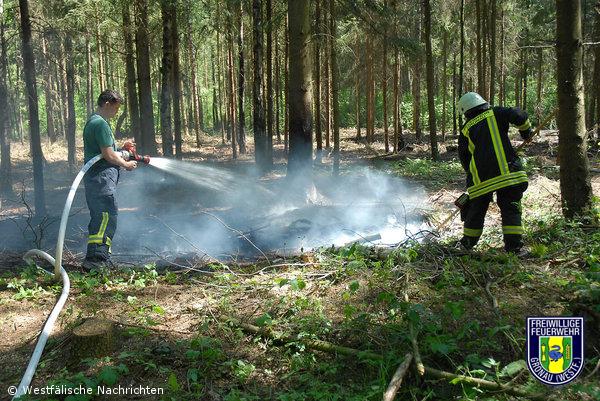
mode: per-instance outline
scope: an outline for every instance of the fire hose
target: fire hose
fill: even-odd
[[[55,278],[61,277],[63,284],[62,292],[46,321],[43,327],[25,372],[18,386],[13,398],[15,400],[27,393],[44,349],[56,321],[68,298],[70,287],[70,281],[67,273],[63,267],[62,262],[64,239],[70,210],[78,187],[86,172],[97,162],[102,159],[102,155],[100,154],[87,161],[81,169],[75,178],[70,188],[62,213],[56,248],[56,258],[43,251],[38,249],[31,249],[24,254],[23,259],[29,264],[34,263],[32,258],[36,256],[46,260],[54,266],[54,274]],[[141,156],[136,153],[134,144],[130,142],[126,142],[121,151],[117,152],[120,156],[126,160],[133,159],[148,164],[151,159],[147,156]],[[49,274],[53,274],[44,269],[36,265],[41,270]]]
[[[449,224],[458,214],[465,206],[468,202],[469,198],[467,193],[463,193],[456,199],[454,203],[457,208],[445,219],[441,223],[435,227],[435,230],[439,232]],[[523,141],[516,149],[517,153],[523,149],[526,146],[531,143],[534,137],[540,133],[541,129],[549,123],[555,116],[558,111],[558,108],[555,108],[536,128],[528,139]]]

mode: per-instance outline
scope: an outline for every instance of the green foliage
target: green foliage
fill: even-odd
[[[461,165],[458,161],[444,162],[433,161],[429,159],[417,159],[408,159],[398,162],[393,165],[394,172],[400,176],[413,178],[423,182],[425,185],[438,187],[447,185],[449,183],[457,183],[464,179],[464,172]]]

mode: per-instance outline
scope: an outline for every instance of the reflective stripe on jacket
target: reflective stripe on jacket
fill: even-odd
[[[485,110],[473,117],[463,126],[459,140],[459,154],[463,167],[467,173],[467,190],[471,199],[508,186],[520,184],[528,181],[526,173],[522,169],[520,161],[510,142],[508,135],[509,124],[513,124],[521,131],[526,130],[531,126],[525,112],[517,108],[494,107],[493,109]]]

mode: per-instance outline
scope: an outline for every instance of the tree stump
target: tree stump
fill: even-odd
[[[109,355],[113,351],[115,343],[115,332],[113,322],[105,319],[97,318],[90,318],[73,330],[72,347],[71,357],[73,362],[79,364],[82,359],[89,358],[97,358]]]

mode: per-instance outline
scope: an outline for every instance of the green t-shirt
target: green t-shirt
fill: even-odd
[[[104,118],[97,114],[92,114],[85,125],[83,133],[84,145],[84,163],[88,161],[95,156],[101,153],[101,148],[112,146],[116,151],[114,137],[112,131],[108,123]]]

